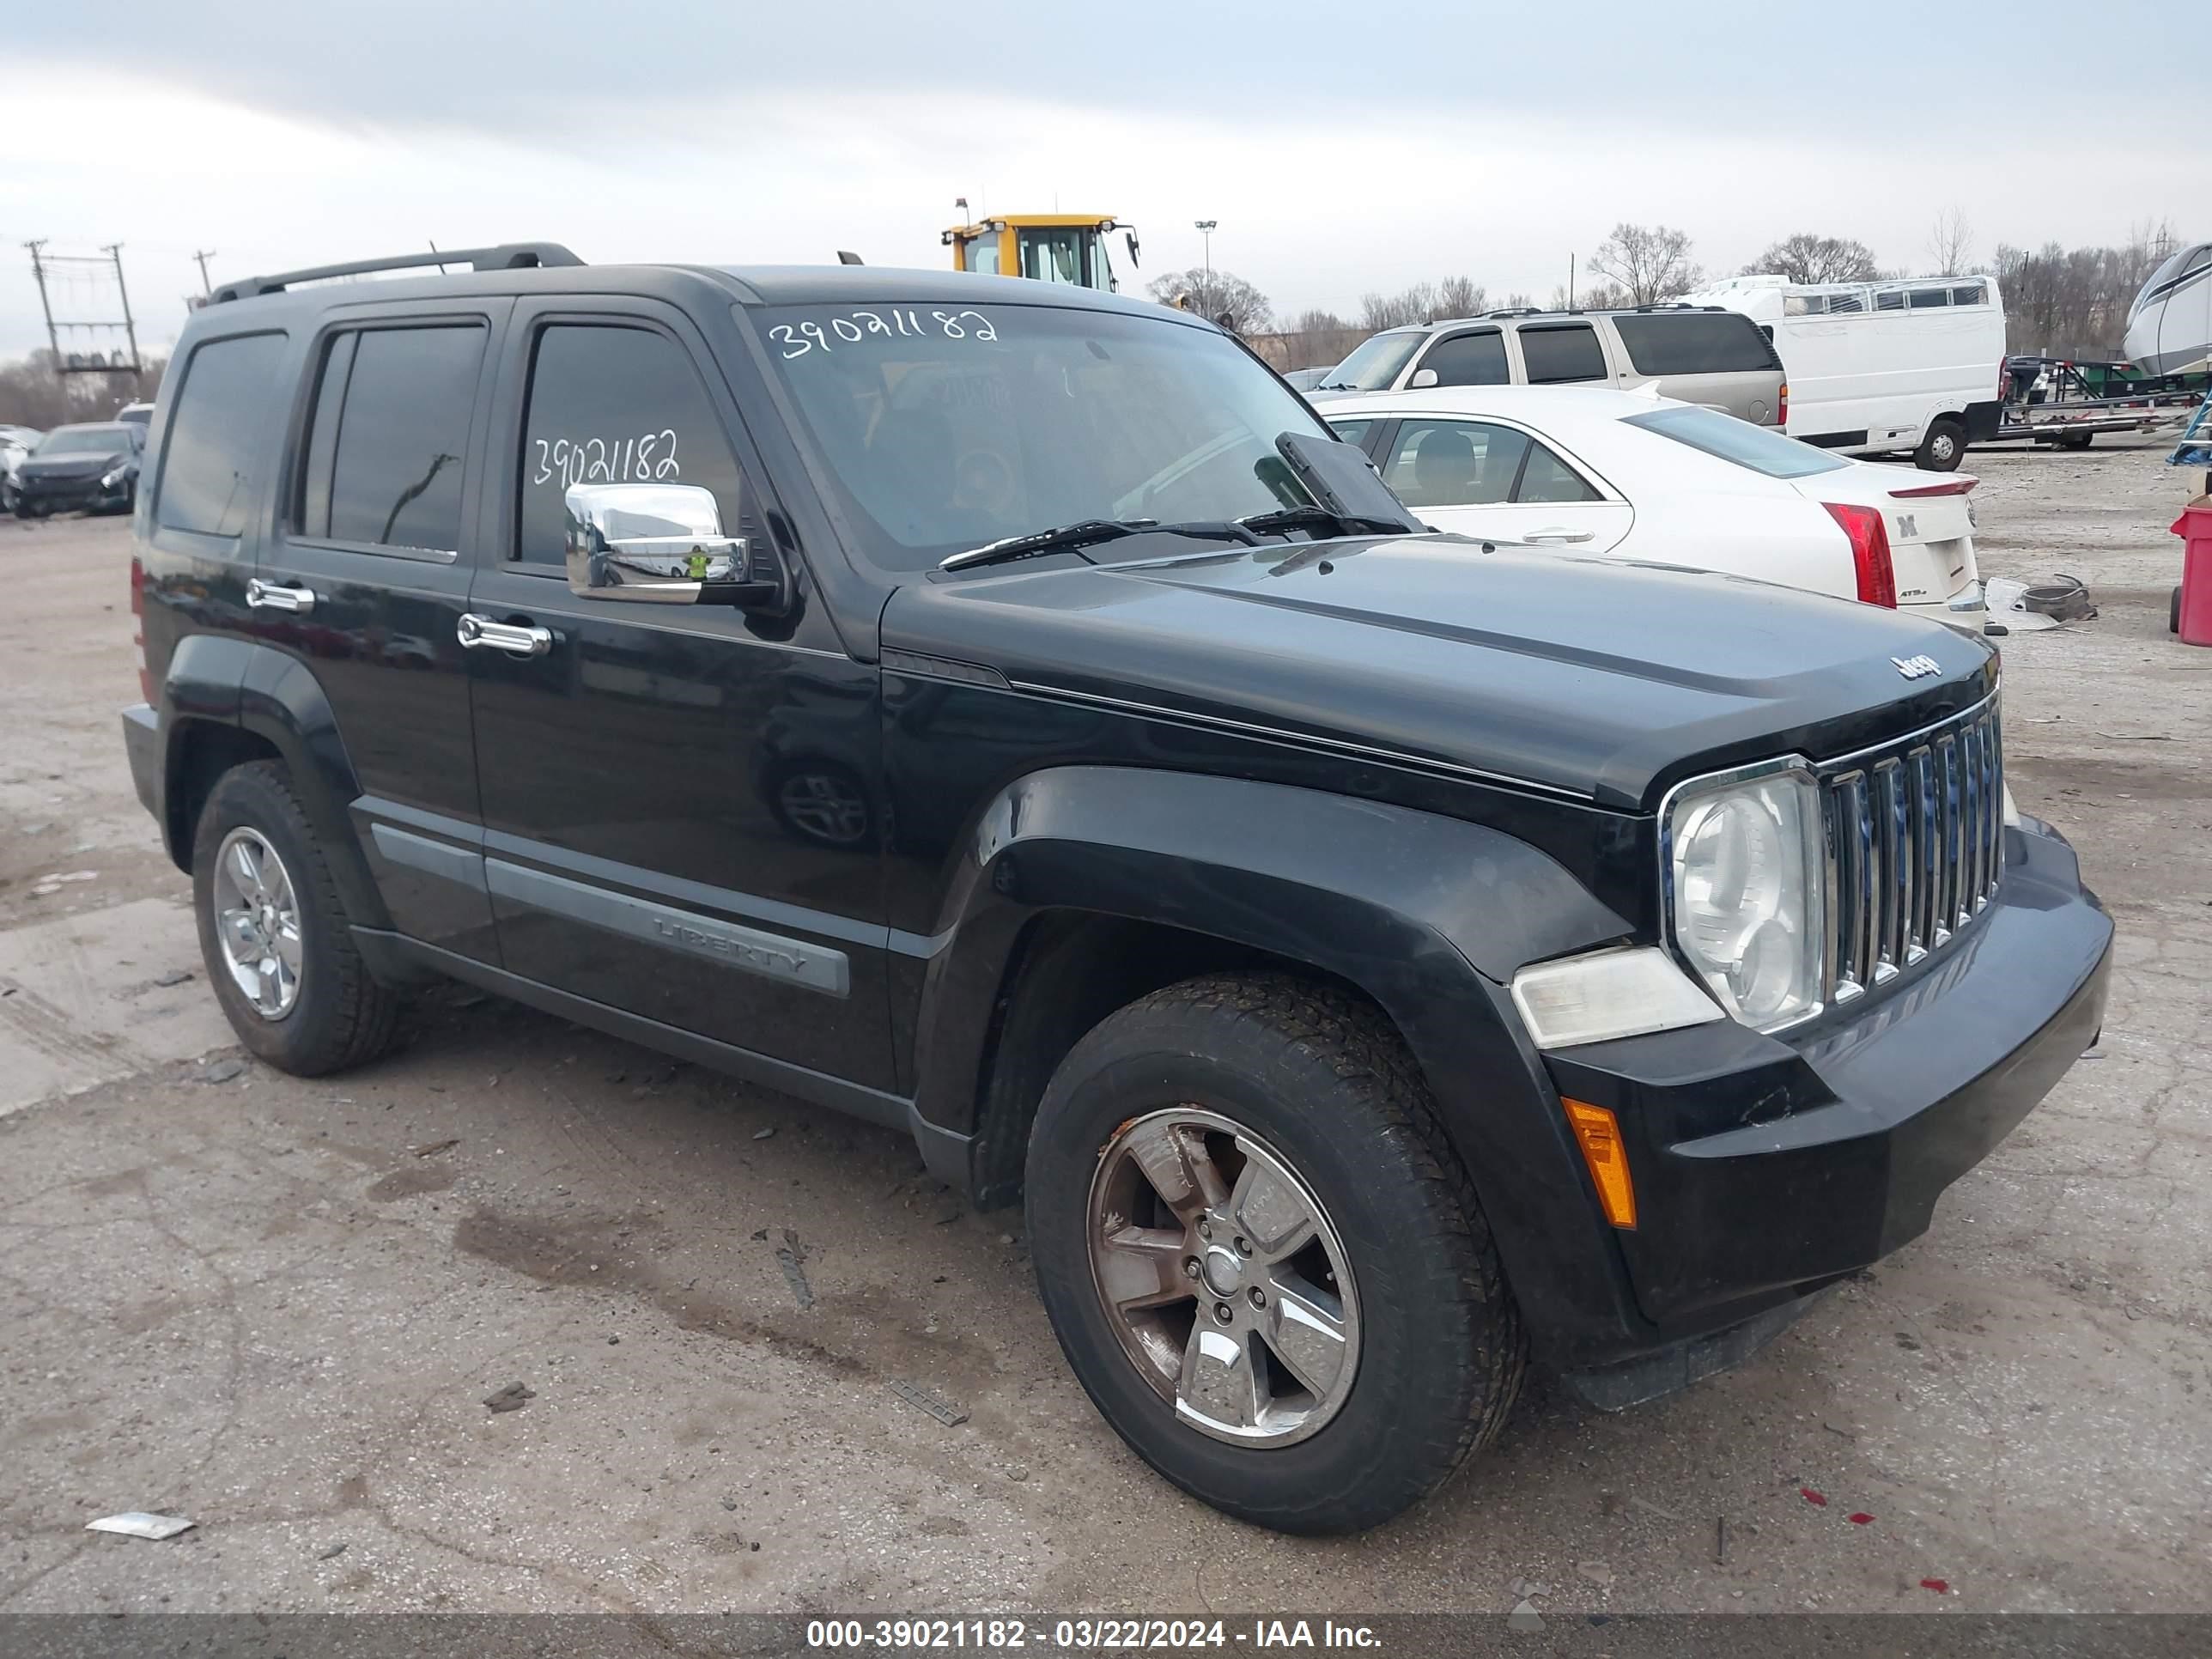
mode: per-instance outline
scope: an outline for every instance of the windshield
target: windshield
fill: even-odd
[[[1284,431],[1330,435],[1301,402],[1228,337],[1187,323],[1108,311],[1016,304],[978,307],[812,306],[771,308],[756,314],[768,349],[870,559],[895,572],[926,569],[955,552],[1090,519],[1226,520],[1309,503],[1274,447]]]
[[[41,459],[76,455],[103,455],[120,453],[132,447],[131,429],[118,425],[102,424],[60,428],[52,432],[39,444],[35,453]]]
[[[1321,389],[1387,390],[1426,337],[1426,331],[1401,331],[1376,334],[1362,343],[1323,378]]]
[[[1715,457],[1776,479],[1791,479],[1840,469],[1850,463],[1829,453],[1729,416],[1697,406],[1673,406],[1626,418],[1623,423],[1650,431]]]

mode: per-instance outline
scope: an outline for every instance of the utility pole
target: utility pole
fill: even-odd
[[[143,368],[136,339],[134,321],[131,315],[124,278],[119,243],[106,246],[104,251],[109,254],[113,263],[123,313],[123,325],[131,353],[130,370],[133,376],[134,391],[143,384]]]
[[[192,256],[198,264],[203,278],[204,295],[211,296],[211,284],[209,276],[207,261],[216,255],[217,250],[195,251]]]
[[[1570,262],[1570,274],[1566,294],[1568,310],[1575,309],[1576,254],[1571,251]]]
[[[41,299],[42,312],[46,319],[52,353],[58,371],[62,361],[58,343],[58,337],[52,315],[40,250],[46,245],[43,239],[24,243],[31,256],[35,282]]]
[[[24,243],[29,252],[46,325],[55,374],[61,378],[77,374],[107,375],[127,373],[133,377],[134,387],[143,384],[143,369],[120,259],[121,243],[104,246],[100,255],[46,255],[44,239]],[[54,318],[48,276],[57,274],[92,278],[88,268],[104,268],[113,271],[122,314],[120,321],[106,318]],[[90,362],[75,362],[60,349],[60,332],[64,328],[89,335],[96,344],[107,331],[120,331],[126,336],[128,361],[123,352],[89,351]]]
[[[1204,240],[1204,269],[1205,272],[1203,312],[1210,319],[1213,313],[1210,246],[1211,235],[1217,228],[1218,221],[1209,219],[1194,222],[1194,227],[1201,234]]]

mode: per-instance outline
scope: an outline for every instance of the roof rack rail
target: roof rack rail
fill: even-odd
[[[465,264],[476,271],[580,265],[586,263],[562,244],[532,241],[480,248],[426,252],[304,269],[248,278],[223,284],[214,290],[209,303],[218,303],[283,292],[292,286],[314,281],[426,267]]]
[[[1635,306],[1634,310],[1640,313],[1670,311],[1691,311],[1717,312],[1724,307],[1711,305],[1698,305],[1686,301],[1678,301]]]
[[[1493,319],[1544,314],[1543,307],[1531,306],[1496,308],[1481,313],[1481,316],[1486,319]]]

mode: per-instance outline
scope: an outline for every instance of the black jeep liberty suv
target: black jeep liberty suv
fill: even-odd
[[[210,978],[245,1045],[275,1066],[314,1075],[374,1057],[408,985],[444,975],[913,1135],[930,1168],[987,1206],[1023,1200],[1040,1290],[1073,1370],[1115,1431],[1168,1479],[1225,1511],[1292,1531],[1364,1528],[1421,1498],[1499,1429],[1531,1359],[1608,1407],[1659,1395],[1751,1351],[1816,1291],[1923,1233],[1936,1200],[2047,1092],[2100,1030],[2112,928],[2057,833],[2013,812],[2002,776],[1997,660],[1979,640],[1886,611],[1724,577],[1429,534],[1297,396],[1231,337],[1188,314],[1037,281],[883,270],[588,266],[556,246],[466,252],[461,270],[341,284],[315,279],[427,264],[404,258],[233,283],[191,319],[161,394],[134,520],[145,701],[123,717],[137,787],[193,886]]]

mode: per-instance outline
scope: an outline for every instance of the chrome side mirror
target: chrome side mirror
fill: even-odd
[[[1415,371],[1407,382],[1408,389],[1425,389],[1436,386],[1440,380],[1437,370],[1425,368]]]
[[[771,548],[749,538],[722,534],[715,497],[696,484],[605,483],[571,485],[565,492],[568,579],[572,592],[586,599],[665,604],[724,604],[776,612],[787,608],[791,598],[789,574]]]

